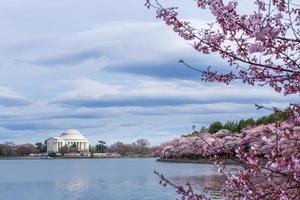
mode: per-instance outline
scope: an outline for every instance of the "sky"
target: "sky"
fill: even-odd
[[[213,69],[228,70],[227,64],[216,55],[202,55],[194,51],[190,43],[181,39],[159,20],[155,16],[155,11],[145,9],[143,0],[111,0],[107,1],[91,0],[1,0],[0,5],[0,127],[0,142],[12,141],[18,144],[22,143],[43,141],[52,136],[57,136],[67,129],[77,129],[94,144],[99,140],[103,140],[110,144],[119,141],[130,143],[140,138],[146,138],[153,146],[191,132],[193,124],[200,128],[216,121],[238,120],[251,117],[256,118],[269,113],[265,111],[257,111],[254,104],[283,107],[295,99],[278,94],[268,87],[263,88],[244,86],[238,83],[226,86],[215,83],[202,82],[200,75],[178,63],[180,59],[204,69],[211,65]],[[182,16],[200,27],[213,20],[210,15],[195,8],[193,1],[181,1],[175,0],[171,2],[179,6],[182,11]],[[170,0],[162,2],[168,4]]]

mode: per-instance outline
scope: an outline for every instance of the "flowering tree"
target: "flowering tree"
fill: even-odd
[[[247,84],[261,86],[269,85],[277,92],[287,95],[294,94],[299,95],[300,91],[300,8],[299,1],[293,0],[251,0],[257,9],[250,14],[240,14],[238,7],[238,1],[208,0],[194,0],[199,9],[209,10],[216,20],[206,28],[197,28],[187,21],[180,19],[178,8],[174,7],[165,7],[157,0],[147,0],[145,5],[149,8],[154,8],[157,13],[157,18],[161,19],[185,40],[192,41],[194,49],[205,54],[217,53],[228,62],[228,65],[234,67],[229,73],[221,73],[210,68],[203,70],[190,65],[182,60],[180,62],[194,70],[201,73],[203,80],[220,82],[228,84],[235,80]],[[204,155],[209,155],[210,152],[225,152],[232,153],[235,159],[242,164],[242,168],[239,172],[232,174],[226,170],[226,166],[222,163],[217,154],[211,157],[215,164],[219,167],[219,171],[227,177],[227,184],[225,196],[231,199],[300,199],[300,131],[299,127],[300,121],[300,106],[292,104],[286,111],[290,119],[285,122],[278,122],[268,126],[260,126],[252,130],[244,131],[243,136],[234,152],[219,140],[208,142],[205,138],[201,141],[208,147],[199,151]],[[162,185],[170,184],[175,187],[183,199],[207,199],[206,194],[195,194],[189,184],[185,187],[175,185],[169,181],[162,175],[156,172],[160,176]],[[276,112],[278,108],[269,108]],[[264,106],[257,105],[258,110]]]
[[[202,74],[204,79],[210,81],[219,81],[227,84],[234,80],[239,79],[245,83],[252,84],[269,85],[274,88],[277,92],[283,92],[286,94],[299,93],[300,89],[300,75],[299,71],[300,47],[300,32],[299,28],[300,24],[300,8],[290,0],[271,0],[266,3],[261,0],[252,0],[257,6],[257,10],[253,14],[245,15],[238,14],[237,7],[237,1],[230,1],[226,5],[223,0],[196,0],[196,5],[201,9],[209,9],[217,21],[210,24],[210,28],[204,28],[198,29],[194,27],[188,22],[179,19],[176,7],[164,8],[156,0],[154,5],[151,0],[147,0],[146,5],[148,8],[152,7],[157,10],[157,17],[163,19],[167,25],[171,26],[182,38],[194,42],[194,48],[201,53],[207,54],[215,52],[219,53],[222,58],[228,61],[229,65],[235,67],[237,70],[224,74],[212,71],[208,69],[204,71],[199,70]]]

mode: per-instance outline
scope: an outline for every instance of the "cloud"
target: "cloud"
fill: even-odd
[[[0,141],[33,142],[38,140],[42,141],[48,137],[58,135],[65,129],[78,128],[92,143],[100,138],[110,143],[120,140],[127,142],[132,142],[141,136],[156,144],[171,139],[191,131],[191,125],[203,126],[218,120],[238,120],[249,116],[256,117],[265,113],[255,112],[254,103],[263,103],[269,105],[285,105],[291,101],[298,101],[298,97],[283,97],[266,88],[256,88],[237,85],[226,86],[200,82],[198,74],[176,62],[181,59],[202,70],[209,66],[216,70],[226,69],[227,63],[215,55],[204,56],[195,51],[190,44],[182,39],[160,20],[155,18],[155,10],[148,11],[140,0],[132,0],[125,3],[131,9],[125,9],[121,0],[101,1],[97,0],[83,1],[74,1],[70,10],[71,1],[42,1],[31,0],[23,1],[12,0],[0,2],[3,11],[0,15],[1,32],[0,59],[0,85],[5,86],[0,88]],[[190,19],[202,28],[212,18],[205,14],[199,16],[199,10],[193,5],[179,1],[174,3],[187,12],[180,12],[184,19]]]
[[[32,62],[33,64],[50,66],[63,65],[74,65],[79,64],[87,60],[94,59],[98,59],[102,57],[105,57],[105,52],[103,48],[99,47],[95,47],[95,48],[84,49],[66,53],[43,59],[39,59]]]
[[[98,108],[105,107],[126,107],[130,106],[143,107],[168,106],[173,106],[197,104],[230,103],[248,104],[263,103],[270,103],[274,101],[286,101],[286,98],[282,97],[271,90],[266,88],[259,88],[235,85],[225,86],[221,85],[193,82],[195,81],[176,81],[146,80],[134,82],[126,86],[118,84],[109,84],[91,80],[92,79],[80,79],[78,80],[68,81],[64,83],[69,85],[70,89],[61,94],[56,101],[52,102],[55,104],[74,107]]]
[[[124,73],[139,75],[155,77],[162,79],[176,78],[177,79],[184,79],[188,80],[195,79],[201,80],[200,74],[186,67],[182,64],[178,62],[178,58],[175,58],[171,61],[165,61],[158,63],[153,62],[137,63],[127,64],[123,65],[109,66],[104,67],[103,71],[104,70],[113,72]],[[204,69],[208,67],[208,65],[204,64],[202,64]]]
[[[77,118],[73,118],[73,120],[63,120],[65,119],[69,119],[64,117],[62,118],[53,118],[50,116],[46,121],[46,117],[44,118],[34,119],[29,117],[28,119],[24,120],[0,120],[0,127],[1,127],[7,130],[14,131],[36,131],[40,130],[43,131],[48,130],[46,131],[53,130],[61,130],[61,131],[72,128],[78,129],[89,128],[93,128],[98,127],[104,125],[101,123],[96,123],[92,121],[90,123],[84,122],[82,121],[82,117]]]
[[[105,72],[110,73],[127,74],[149,76],[164,79],[169,78],[186,79],[184,80],[199,79],[199,74],[178,63],[178,60],[184,59],[193,66],[204,69],[210,66],[221,68],[228,65],[215,55],[202,55],[197,52],[185,41],[180,38],[161,22],[147,22],[133,21],[129,22],[123,21],[120,22],[108,23],[73,33],[49,34],[40,35],[24,41],[17,41],[12,44],[6,44],[0,51],[6,54],[5,59],[9,58],[14,61],[18,61],[14,64],[22,65],[27,64],[42,67],[49,67],[60,68],[58,73],[67,75],[65,68],[77,71],[91,76],[92,70],[89,74],[85,69],[89,69],[90,65],[98,66],[99,73]],[[10,55],[17,50],[18,57]],[[199,20],[201,25],[206,22]],[[47,74],[54,75],[51,71]],[[10,52],[7,56],[7,48]],[[96,63],[91,62],[96,61]]]
[[[40,35],[26,40],[26,41],[21,40],[13,43],[4,44],[4,48],[0,48],[0,52],[4,53],[9,57],[17,50],[19,56],[12,59],[44,66],[64,66],[75,65],[91,59],[97,59],[105,56],[111,61],[110,66],[131,65],[142,63],[151,65],[166,62],[166,58],[171,62],[176,62],[180,59],[197,59],[201,61],[205,60],[206,63],[220,63],[221,59],[215,59],[210,55],[202,55],[193,50],[192,46],[180,38],[161,22],[120,21],[107,24],[108,23],[82,30],[75,33],[47,34]],[[201,25],[206,22],[200,20]],[[9,48],[9,54],[6,53]]]
[[[109,116],[105,113],[100,113],[89,111],[91,112],[85,112],[67,113],[55,114],[53,115],[42,117],[42,119],[82,119],[80,120],[89,119],[97,119],[107,117]]]
[[[213,103],[224,102],[239,103],[243,102],[249,104],[253,104],[257,102],[267,102],[271,101],[262,97],[256,97],[252,98],[248,97],[242,97],[242,96],[234,98],[227,97],[223,97],[207,99],[197,99],[193,100],[188,97],[187,98],[183,97],[146,97],[140,96],[142,97],[135,97],[124,99],[126,98],[120,99],[108,99],[110,98],[93,100],[87,99],[74,99],[72,100],[70,99],[54,102],[60,105],[70,106],[75,107],[86,107],[90,108],[99,107],[124,107],[133,106],[144,107],[167,106],[175,106],[195,104],[202,104]]]
[[[13,122],[9,123],[6,123],[0,124],[1,127],[6,129],[9,130],[45,130],[54,129],[58,128],[56,126],[45,123],[33,122]]]
[[[3,106],[10,107],[21,106],[25,106],[30,104],[31,102],[25,97],[21,96],[21,95],[14,91],[10,88],[6,87],[1,87],[0,85],[0,105]]]

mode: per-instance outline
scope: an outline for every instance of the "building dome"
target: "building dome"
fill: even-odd
[[[69,129],[69,130],[64,131],[61,135],[60,137],[64,139],[74,139],[85,140],[85,137],[81,135],[82,134],[78,131],[73,129]]]
[[[47,153],[55,152],[56,153],[61,151],[63,147],[72,147],[73,151],[78,152],[89,152],[89,142],[79,131],[72,129],[70,129],[65,131],[58,137],[52,137],[47,139]]]

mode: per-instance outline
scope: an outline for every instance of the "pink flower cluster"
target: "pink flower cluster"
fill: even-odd
[[[208,10],[215,18],[215,22],[206,27],[194,27],[188,22],[181,19],[176,7],[163,7],[158,0],[146,0],[146,7],[153,8],[157,11],[157,18],[161,19],[177,33],[180,37],[193,42],[194,49],[204,54],[218,53],[222,59],[226,60],[235,70],[228,73],[213,71],[209,68],[203,70],[190,66],[183,61],[180,62],[200,73],[205,81],[215,81],[228,84],[236,80],[246,84],[262,86],[268,85],[276,91],[285,95],[300,93],[300,8],[298,0],[251,0],[257,8],[251,14],[239,13],[238,6],[238,0],[195,0],[197,8]],[[290,116],[289,122],[282,122],[270,125],[258,127],[244,131],[242,135],[234,135],[230,133],[219,133],[215,135],[202,134],[198,137],[181,138],[165,144],[161,147],[161,158],[174,157],[210,157],[219,168],[220,172],[227,177],[226,197],[230,199],[252,199],[256,200],[265,199],[296,200],[300,199],[300,113],[300,105],[291,105],[287,112]],[[185,189],[170,182],[157,172],[162,181],[163,185],[168,184],[174,186],[183,199],[208,199],[204,194],[195,195],[190,185]],[[242,169],[236,173],[232,173],[226,169],[226,165],[220,160],[221,156],[228,156],[242,164]]]
[[[221,130],[215,134],[205,133],[200,133],[199,136],[185,137],[181,137],[180,139],[176,139],[161,145],[160,154],[160,159],[171,158],[189,158],[193,159],[202,158],[207,158],[211,157],[215,155],[219,155],[228,156],[232,154],[232,149],[238,146],[241,141],[242,135],[240,134],[233,134],[229,132],[231,131],[225,130]]]
[[[161,18],[169,26],[181,37],[187,40],[194,42],[194,48],[198,51],[205,54],[218,53],[223,59],[227,60],[229,65],[237,69],[236,73],[225,74],[208,72],[202,73],[205,80],[228,83],[234,80],[241,80],[245,83],[253,85],[257,83],[261,85],[268,85],[274,88],[278,92],[282,92],[285,94],[299,93],[300,87],[300,9],[298,4],[292,0],[288,1],[284,0],[271,0],[273,1],[253,0],[253,2],[258,8],[251,14],[240,14],[237,9],[238,1],[232,1],[214,0],[196,0],[197,6],[201,9],[208,9],[216,19],[215,23],[211,24],[207,27],[193,27],[189,22],[180,19],[177,7],[165,8],[156,1],[147,0],[146,5],[149,8],[154,7],[157,11],[157,18]]]
[[[185,137],[163,144],[161,148],[161,159],[172,158],[190,158],[194,159],[201,158],[208,158],[218,167],[220,174],[227,176],[227,181],[224,196],[230,199],[290,199],[300,199],[300,126],[295,126],[295,124],[286,122],[281,122],[272,124],[259,126],[245,130],[240,134],[231,133],[228,131],[222,130],[213,135],[206,133],[199,134],[199,136]],[[227,167],[221,159],[225,157],[241,164],[241,169],[233,174]],[[195,199],[204,199],[208,197],[199,198],[194,195],[185,195],[185,197],[189,196]]]

